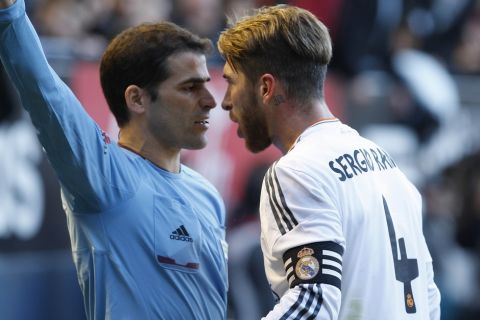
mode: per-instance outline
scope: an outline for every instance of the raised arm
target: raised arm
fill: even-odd
[[[17,89],[23,105],[30,115],[38,134],[39,139],[67,195],[73,198],[76,211],[98,211],[112,203],[116,199],[126,198],[133,190],[125,190],[126,186],[133,189],[135,181],[124,181],[131,178],[127,170],[116,170],[118,161],[125,161],[125,157],[116,144],[110,144],[97,124],[90,118],[68,86],[61,80],[48,63],[37,35],[25,12],[25,0],[0,0],[0,35],[0,57],[6,70]]]

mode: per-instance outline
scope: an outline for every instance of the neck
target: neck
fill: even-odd
[[[308,128],[318,122],[326,120],[335,119],[334,115],[330,111],[324,100],[315,100],[310,107],[307,105],[303,106],[293,103],[285,104],[274,121],[273,137],[273,144],[285,155],[291,148],[300,135]]]
[[[149,136],[131,128],[126,127],[121,129],[119,135],[118,143],[120,146],[133,152],[148,160],[163,169],[170,172],[177,173],[180,171],[180,149],[168,148]]]

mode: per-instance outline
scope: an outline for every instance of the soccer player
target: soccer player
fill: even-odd
[[[229,113],[231,120],[238,123],[238,134],[245,139],[247,147],[254,152],[261,151],[273,143],[284,155],[268,170],[263,182],[260,207],[261,225],[261,241],[267,277],[278,302],[264,319],[367,319],[372,320],[439,319],[440,294],[433,280],[432,261],[422,231],[421,196],[397,166],[393,159],[379,146],[360,136],[357,132],[334,117],[325,102],[323,88],[327,67],[332,55],[331,41],[326,27],[308,11],[292,6],[280,5],[261,8],[252,15],[242,18],[221,34],[218,46],[225,60],[224,73],[228,86],[222,105]]]
[[[0,0],[0,57],[36,127],[39,138],[60,181],[75,265],[88,319],[226,319],[227,270],[226,265],[224,204],[215,188],[197,173],[180,163],[180,149],[202,149],[206,143],[205,134],[209,126],[209,111],[216,106],[214,99],[205,86],[209,78],[204,55],[211,49],[211,43],[171,23],[144,24],[127,30],[115,38],[108,47],[101,61],[101,82],[107,100],[120,128],[118,144],[111,141],[87,114],[73,94],[48,65],[37,36],[25,12],[25,0]]]

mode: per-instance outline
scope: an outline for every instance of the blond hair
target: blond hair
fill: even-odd
[[[256,81],[261,74],[270,73],[279,78],[287,88],[287,92],[291,97],[306,98],[323,95],[323,84],[327,67],[332,55],[332,47],[327,27],[308,11],[294,6],[284,5],[265,7],[255,10],[253,14],[242,17],[221,33],[218,43],[218,49],[227,62],[234,70],[244,72],[251,81]]]

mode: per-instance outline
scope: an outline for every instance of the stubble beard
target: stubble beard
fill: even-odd
[[[266,119],[264,114],[257,111],[254,113],[246,114],[244,125],[242,131],[245,137],[245,141],[247,149],[254,153],[260,152],[264,150],[271,145],[272,141],[269,135],[267,123]]]
[[[190,132],[189,136],[185,138],[184,144],[181,149],[195,150],[199,150],[204,148],[207,146],[208,140],[206,134],[207,133]]]
[[[203,149],[207,146],[207,142],[206,139],[202,139],[204,140],[194,141],[196,142],[190,142],[183,146],[182,149],[193,150],[198,150]]]

